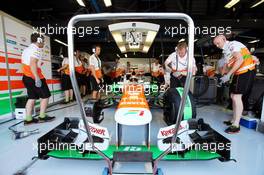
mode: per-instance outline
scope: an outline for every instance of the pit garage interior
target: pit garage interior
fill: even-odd
[[[26,1],[2,0],[0,11],[0,160],[0,175],[54,175],[89,174],[93,175],[124,174],[151,174],[218,175],[223,174],[264,175],[264,113],[263,109],[264,83],[264,0],[105,0],[36,0]],[[231,133],[226,131],[228,127],[224,122],[229,121],[234,115],[234,104],[231,97],[232,81],[222,82],[234,65],[229,66],[227,53],[215,45],[218,35],[231,43],[235,41],[242,43],[248,52],[248,57],[243,55],[242,61],[252,58],[253,70],[255,76],[249,78],[252,85],[247,94],[242,94],[243,107],[239,122],[240,129]],[[41,101],[37,99],[32,110],[32,117],[38,119],[38,123],[25,124],[30,87],[26,87],[24,80],[25,73],[24,50],[31,45],[31,33],[37,33],[37,44],[42,36],[44,41],[43,48],[39,48],[40,56],[38,64],[45,78],[50,93],[46,113],[41,113]],[[185,42],[186,74],[180,73],[178,65],[175,70],[166,61],[176,50],[177,54]],[[186,81],[177,87],[171,87],[172,78],[175,74],[186,77]],[[227,72],[221,73],[219,60],[226,60]],[[98,68],[102,73],[99,89],[95,90]],[[51,121],[40,120],[42,115],[54,117]],[[33,78],[32,87],[42,88],[37,86],[37,78]],[[91,57],[98,61],[97,67],[92,64]],[[94,91],[99,91],[100,97],[95,100]],[[76,64],[82,67],[82,74],[77,71]],[[67,91],[71,91],[74,96],[66,95]],[[242,88],[248,84],[238,83]],[[178,61],[178,55],[172,58]],[[33,69],[30,61],[29,69]],[[101,52],[96,55],[99,47]],[[70,84],[71,88],[64,90]],[[157,77],[155,71],[160,72]],[[60,148],[59,144],[66,144]],[[158,68],[153,70],[157,63]],[[131,90],[135,86],[139,88]]]

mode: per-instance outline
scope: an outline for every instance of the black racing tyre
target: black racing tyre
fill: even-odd
[[[167,90],[164,95],[164,109],[163,107],[164,113],[164,121],[169,125],[175,124],[176,122],[178,112],[180,104],[181,98],[179,91],[180,88],[171,88]],[[188,95],[184,112],[183,116],[183,120],[187,120],[191,118],[196,118],[196,108],[193,96],[192,95],[190,91],[188,94]],[[182,87],[181,89],[183,89]]]

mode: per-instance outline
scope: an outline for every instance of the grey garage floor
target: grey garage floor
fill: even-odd
[[[236,163],[232,161],[223,163],[217,160],[205,161],[179,161],[175,162],[169,161],[161,161],[159,166],[166,175],[173,175],[177,174],[188,175],[231,175],[235,174],[244,175],[264,175],[264,135],[253,130],[242,127],[239,134],[229,135],[224,133],[225,126],[221,122],[227,119],[231,116],[230,112],[224,111],[222,107],[211,105],[198,108],[198,118],[204,118],[205,122],[209,123],[212,127],[232,141],[232,158],[237,159]],[[78,106],[72,106],[58,111],[50,112],[58,118],[50,123],[38,124],[31,126],[27,126],[26,129],[40,128],[41,133],[19,140],[12,140],[12,134],[7,128],[18,121],[15,121],[0,125],[0,175],[11,175],[26,164],[32,157],[37,155],[36,144],[39,137],[47,132],[63,121],[64,117],[79,117]],[[28,170],[27,175],[71,175],[75,174],[82,175],[101,175],[103,169],[106,165],[104,161],[69,160],[65,160],[50,158],[47,160],[39,160]],[[152,110],[153,117],[151,131],[152,145],[156,142],[156,137],[159,127],[166,126],[162,119],[162,110]],[[110,108],[105,110],[105,119],[102,123],[102,126],[106,126],[111,134],[113,144],[115,140],[114,109]],[[129,144],[140,144],[143,139],[143,134],[135,135],[135,128],[129,127],[124,132],[124,143]],[[138,133],[143,132],[143,128],[137,128]],[[129,168],[136,170],[137,166],[130,165],[132,166]],[[60,107],[59,105],[52,108]],[[22,125],[20,129],[24,129]]]

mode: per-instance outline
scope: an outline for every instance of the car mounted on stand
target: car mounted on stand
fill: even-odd
[[[100,14],[78,15],[72,18],[68,25],[68,47],[70,66],[70,75],[77,102],[80,108],[81,118],[65,118],[64,122],[59,125],[38,139],[38,157],[41,159],[46,159],[50,157],[65,159],[100,160],[103,159],[107,162],[107,166],[103,171],[103,175],[121,174],[132,173],[125,170],[120,170],[116,163],[133,163],[144,162],[146,166],[151,167],[147,172],[131,172],[139,174],[163,174],[162,169],[158,168],[159,161],[164,160],[205,160],[218,159],[221,161],[229,161],[231,142],[212,128],[201,119],[197,120],[193,118],[197,117],[195,106],[191,95],[188,95],[192,73],[192,63],[188,60],[188,70],[186,82],[184,88],[170,89],[165,93],[164,110],[165,121],[171,126],[161,128],[157,134],[157,145],[150,145],[150,137],[152,116],[147,99],[143,90],[148,83],[134,81],[125,81],[122,85],[124,90],[121,96],[114,116],[116,124],[116,143],[111,145],[110,134],[107,128],[103,127],[98,124],[94,124],[87,121],[87,117],[93,117],[95,123],[100,123],[99,116],[103,107],[109,107],[106,104],[101,106],[100,102],[83,103],[81,99],[75,76],[73,54],[73,33],[72,28],[77,21],[87,21],[119,19],[126,20],[151,19],[180,19],[187,22],[189,31],[188,36],[188,42],[189,46],[188,53],[189,58],[193,57],[194,29],[194,25],[192,20],[188,15],[180,13],[116,13],[114,14]],[[144,145],[127,145],[122,143],[122,125],[129,125],[134,127],[141,126],[145,126],[145,138]],[[140,90],[132,90],[136,85]],[[66,146],[73,146],[77,149],[72,149]],[[46,146],[53,145],[53,147]]]

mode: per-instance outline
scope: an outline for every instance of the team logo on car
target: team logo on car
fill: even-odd
[[[130,115],[134,115],[143,116],[144,115],[144,111],[142,110],[129,110],[123,115],[125,116]]]

